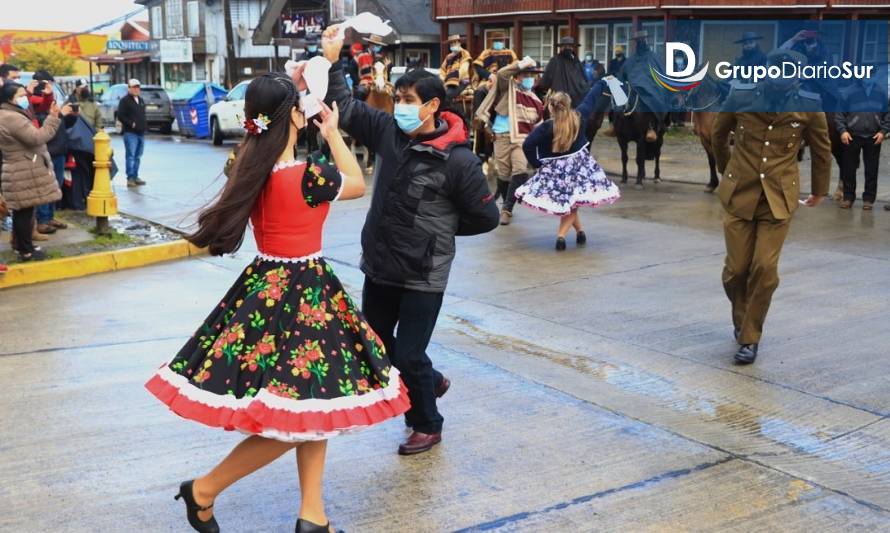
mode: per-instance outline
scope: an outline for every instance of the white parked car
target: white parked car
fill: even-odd
[[[244,115],[244,107],[246,90],[251,80],[245,80],[236,85],[226,96],[224,100],[213,104],[209,110],[212,144],[220,146],[225,138],[241,137],[245,132],[241,125]]]

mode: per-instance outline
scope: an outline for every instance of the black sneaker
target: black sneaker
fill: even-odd
[[[31,253],[25,254],[19,253],[19,259],[21,262],[40,261],[47,259],[47,254],[43,250],[39,248],[35,248]]]
[[[583,231],[578,231],[576,237],[576,245],[578,246],[582,246],[586,245],[587,241],[586,233]]]

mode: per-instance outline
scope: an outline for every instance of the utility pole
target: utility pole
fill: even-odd
[[[231,0],[223,0],[226,48],[226,83],[228,90],[235,86],[235,65],[236,61],[235,52],[234,34],[232,26],[232,17],[230,5]]]

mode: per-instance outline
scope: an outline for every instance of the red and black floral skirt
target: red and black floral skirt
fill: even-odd
[[[162,367],[146,384],[146,388],[178,415],[204,424],[290,442],[326,439],[344,432],[363,428],[403,414],[410,406],[406,388],[386,356],[382,342],[364,320],[330,267],[321,257],[289,263],[257,258],[243,273],[200,328],[169,364]]]

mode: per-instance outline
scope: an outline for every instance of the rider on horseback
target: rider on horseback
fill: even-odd
[[[446,88],[446,94],[452,100],[462,93],[465,88],[470,85],[470,65],[472,62],[472,58],[470,54],[461,44],[462,39],[460,35],[455,34],[448,37],[448,41],[450,53],[444,59],[439,70],[440,79],[442,80]]]
[[[642,104],[635,111],[642,112],[652,112],[653,119],[648,128],[645,137],[647,142],[655,142],[657,138],[657,132],[663,130],[666,116],[670,106],[666,99],[665,91],[656,85],[650,72],[650,67],[655,69],[659,72],[665,72],[664,64],[650,47],[647,41],[649,36],[647,31],[637,31],[632,35],[636,48],[634,54],[628,57],[620,73],[616,76],[623,82],[630,83],[639,95]]]

